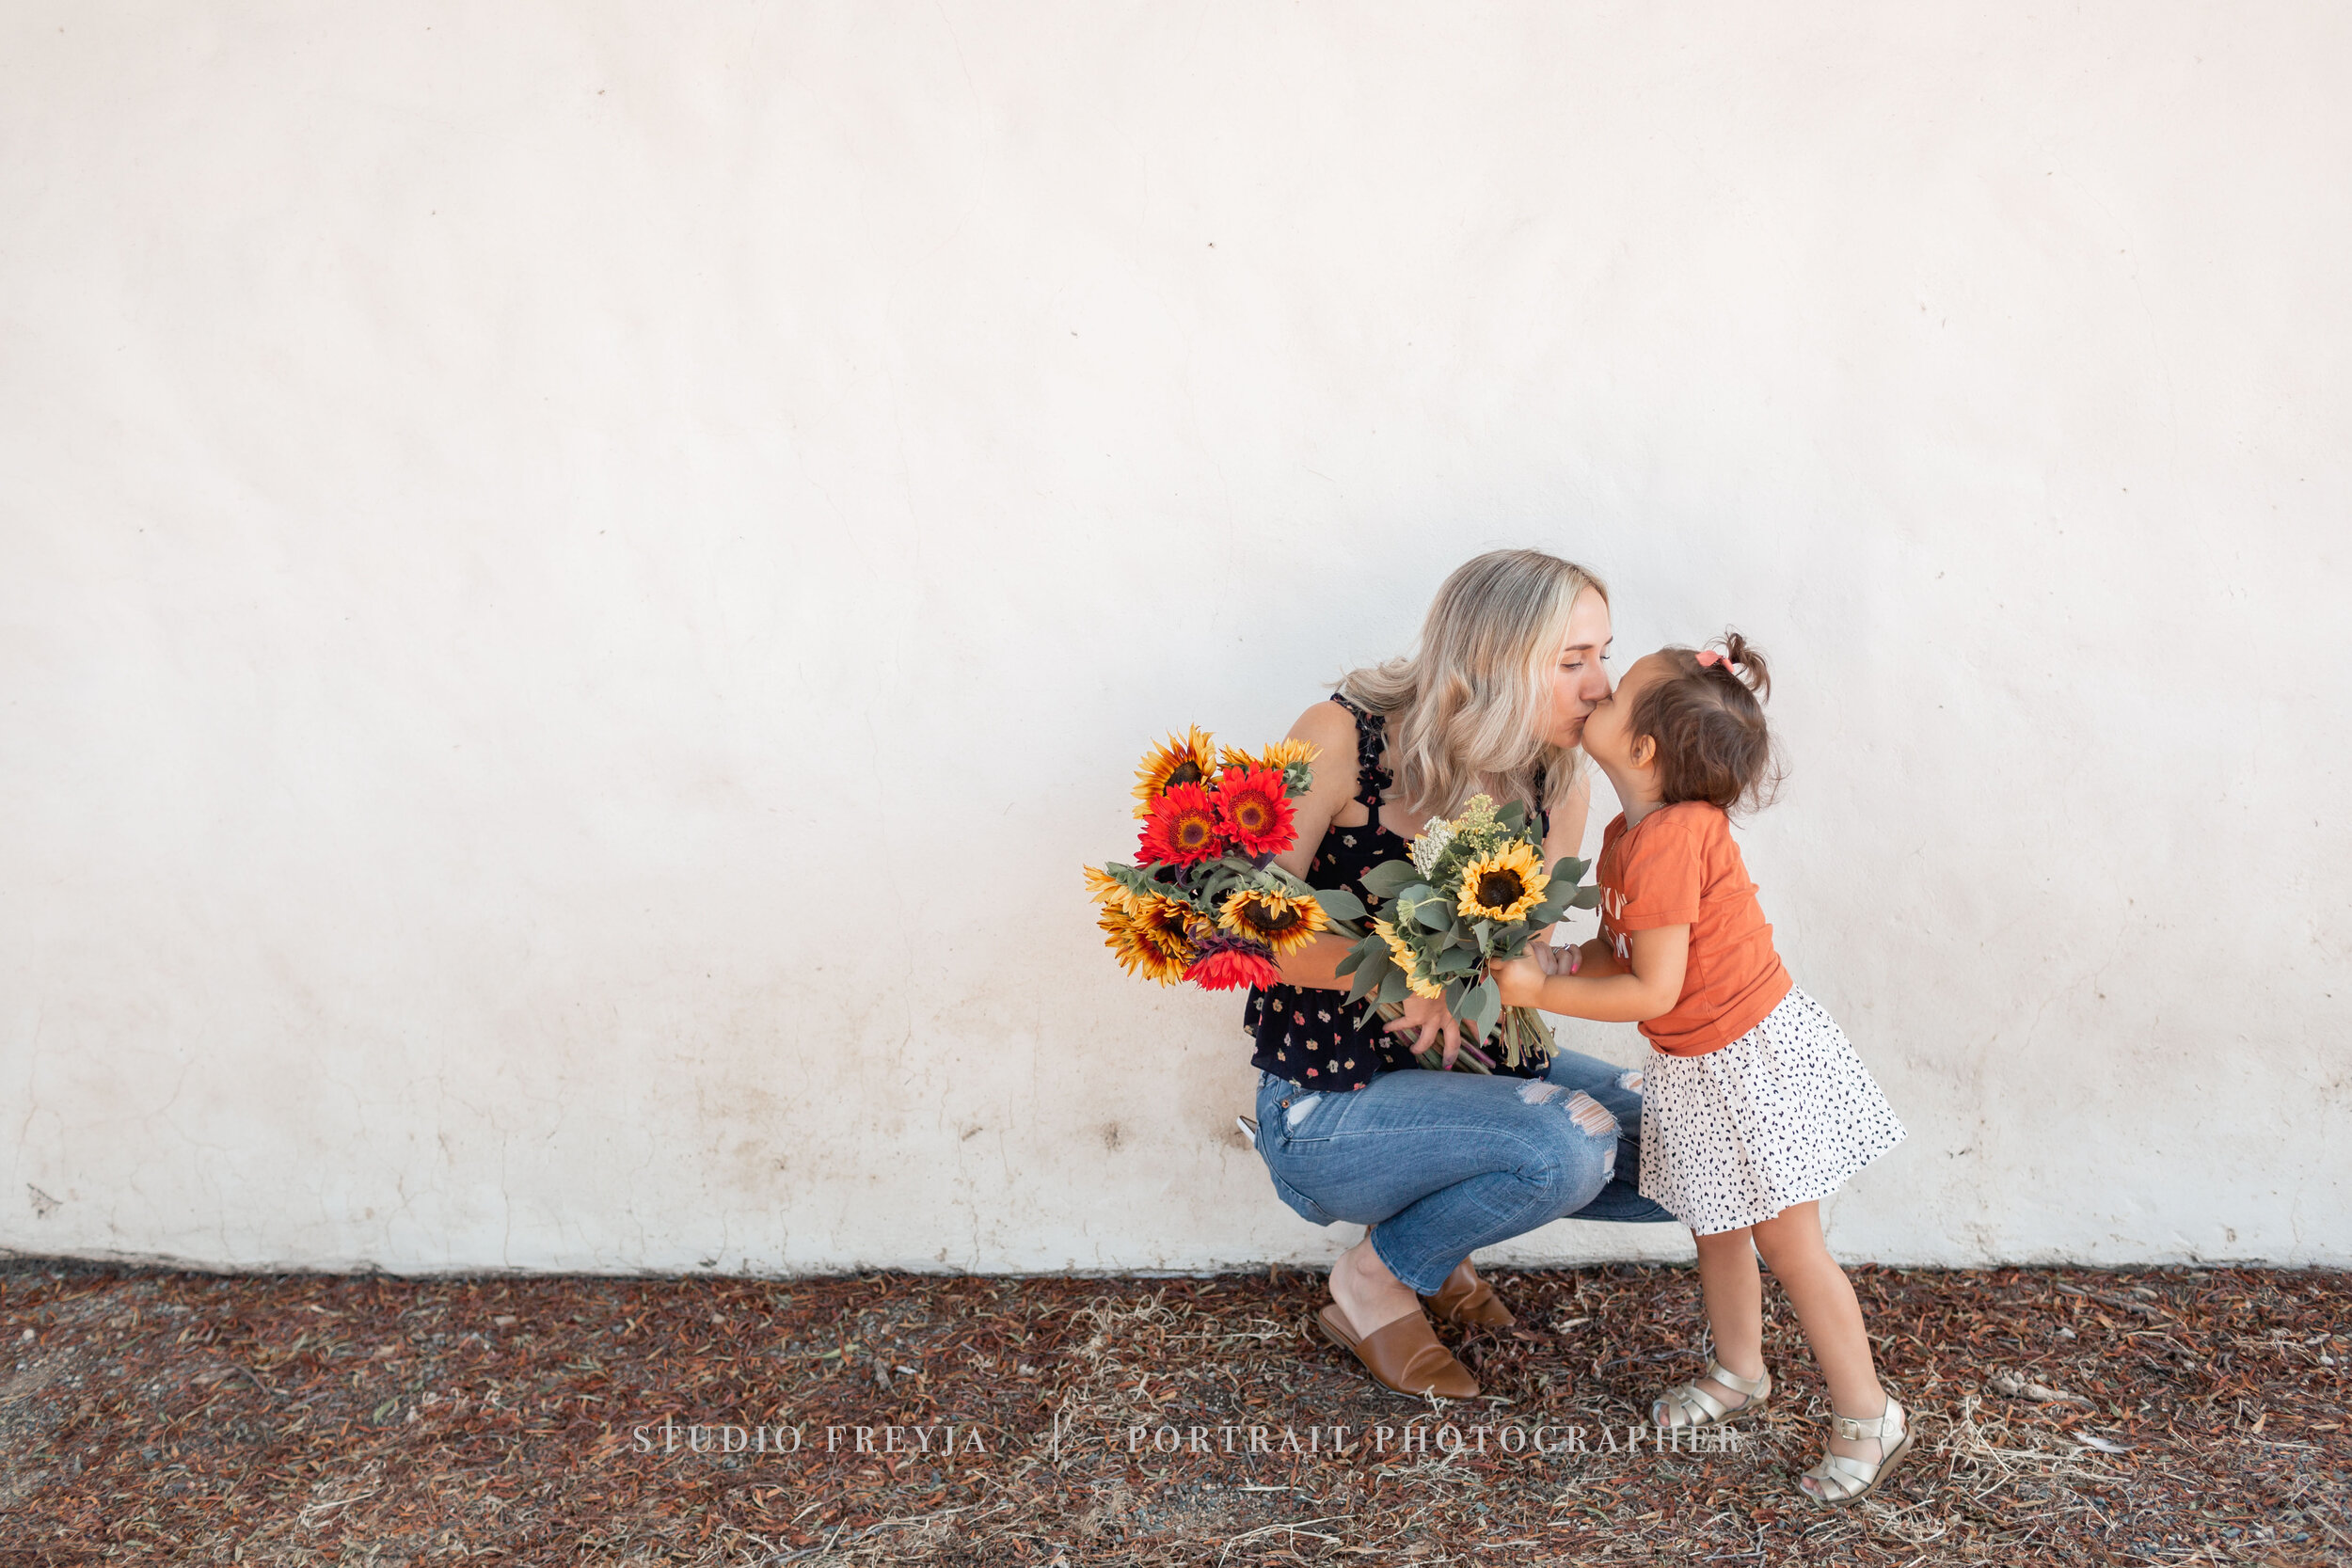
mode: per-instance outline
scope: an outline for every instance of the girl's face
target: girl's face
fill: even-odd
[[[1630,731],[1630,717],[1643,692],[1668,673],[1666,663],[1655,653],[1637,660],[1626,673],[1613,692],[1600,700],[1585,721],[1582,730],[1584,752],[1597,765],[1621,771],[1635,770],[1655,759],[1655,742],[1642,747],[1639,760],[1635,755],[1637,737]]]
[[[1575,599],[1563,644],[1554,662],[1549,726],[1546,737],[1550,745],[1565,749],[1580,745],[1588,716],[1610,695],[1611,684],[1603,664],[1613,634],[1607,602],[1597,591],[1587,587]]]

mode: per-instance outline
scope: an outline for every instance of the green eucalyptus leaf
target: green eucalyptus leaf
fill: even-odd
[[[1502,1009],[1499,989],[1493,980],[1487,979],[1469,991],[1467,1010],[1459,1015],[1473,1022],[1482,1034],[1490,1028],[1499,1017]]]
[[[1313,899],[1330,919],[1352,921],[1364,919],[1366,911],[1361,900],[1354,894],[1343,889],[1312,889]]]
[[[1579,909],[1596,909],[1600,901],[1601,890],[1597,884],[1580,888],[1568,900],[1568,906]]]

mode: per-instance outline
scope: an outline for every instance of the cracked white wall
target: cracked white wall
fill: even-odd
[[[1075,868],[1128,849],[1132,756],[1173,724],[1271,738],[1346,664],[1398,650],[1446,568],[1492,543],[1545,544],[1609,576],[1625,653],[1739,625],[1776,657],[1791,789],[1744,837],[1787,958],[1858,1043],[1913,1134],[1834,1204],[1833,1242],[1860,1258],[2346,1260],[2344,535],[2352,435],[2345,17],[2322,8],[1786,8],[1095,7],[129,8],[28,3],[0,17],[0,1246],[230,1267],[1179,1269],[1327,1257],[1351,1237],[1296,1222],[1232,1129],[1252,1084],[1234,1001],[1131,984],[1098,948]],[[1510,1250],[1523,1258],[1685,1255],[1672,1233],[1559,1224]],[[1630,1029],[1571,1031],[1630,1064]]]

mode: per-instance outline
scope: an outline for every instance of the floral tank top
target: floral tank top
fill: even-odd
[[[1380,1072],[1421,1068],[1406,1036],[1387,1034],[1381,1019],[1365,1003],[1349,1001],[1345,990],[1279,985],[1250,989],[1243,1026],[1255,1044],[1251,1065],[1310,1089],[1346,1092],[1364,1087]],[[1359,896],[1372,915],[1378,915],[1380,902],[1362,886],[1362,877],[1377,863],[1407,858],[1409,843],[1380,825],[1381,798],[1392,781],[1379,762],[1384,749],[1382,720],[1342,694],[1331,697],[1354,716],[1359,744],[1357,798],[1371,814],[1365,825],[1328,827],[1304,878],[1311,887],[1346,889]],[[1496,1074],[1540,1078],[1548,1064],[1508,1065],[1497,1056]],[[1540,775],[1535,783],[1538,800],[1544,794]]]

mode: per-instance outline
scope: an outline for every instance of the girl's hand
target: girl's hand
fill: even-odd
[[[1408,994],[1402,1004],[1402,1015],[1385,1025],[1385,1032],[1400,1035],[1409,1031],[1416,1037],[1411,1042],[1412,1050],[1418,1054],[1428,1050],[1433,1039],[1441,1034],[1444,1041],[1441,1070],[1452,1070],[1461,1046],[1464,1023],[1446,1009],[1442,999]]]
[[[1532,944],[1524,957],[1491,965],[1490,973],[1496,983],[1502,1004],[1507,1007],[1534,1007],[1539,1006],[1546,979],[1554,972],[1539,955],[1546,950],[1542,944]]]
[[[1579,973],[1582,960],[1582,947],[1579,944],[1571,943],[1556,945],[1539,942],[1531,944],[1526,952],[1537,959],[1548,975],[1573,975]]]

